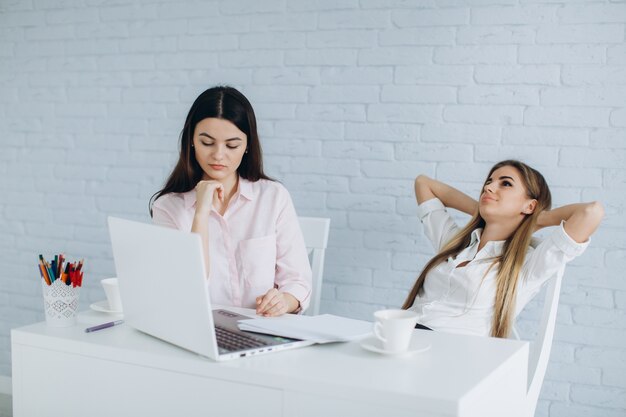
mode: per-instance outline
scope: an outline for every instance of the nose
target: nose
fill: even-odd
[[[224,155],[224,146],[222,145],[215,145],[213,151],[214,149],[213,155],[212,155],[214,160],[217,162],[221,161]]]
[[[491,195],[493,192],[493,183],[488,183],[490,184],[485,184],[484,189],[485,192],[489,192]]]

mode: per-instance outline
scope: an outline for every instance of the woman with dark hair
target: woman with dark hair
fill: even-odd
[[[305,246],[294,207],[288,192],[283,186],[267,177],[263,172],[262,153],[257,131],[255,114],[250,103],[243,94],[231,87],[214,87],[203,92],[194,102],[187,116],[180,138],[180,156],[164,187],[152,197],[150,207],[154,223],[200,234],[203,244],[208,284],[212,302],[219,304],[255,308],[258,314],[269,316],[300,312],[308,307],[311,288],[311,271]]]
[[[519,161],[507,160],[497,164],[489,171],[478,201],[439,181],[420,175],[415,182],[415,192],[425,233],[438,252],[425,266],[406,299],[402,308],[417,311],[419,326],[444,331],[499,337],[508,337],[516,317],[547,281],[557,274],[562,274],[566,264],[585,250],[591,236],[600,224],[604,211],[599,202],[571,204],[551,210],[551,194],[545,179],[538,171]],[[448,213],[446,208],[454,208],[473,217],[464,228],[459,228]],[[535,230],[549,226],[558,226],[542,243],[530,242]]]

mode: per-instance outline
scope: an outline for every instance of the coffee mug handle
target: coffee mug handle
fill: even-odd
[[[375,337],[382,341],[383,343],[387,342],[387,339],[383,336],[381,332],[382,330],[382,324],[379,322],[375,322],[374,327],[374,331]]]

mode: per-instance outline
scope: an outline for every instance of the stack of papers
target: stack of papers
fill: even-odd
[[[241,330],[311,341],[318,343],[339,342],[351,341],[365,337],[372,333],[373,323],[365,321],[347,318],[328,314],[314,316],[286,315],[278,317],[249,319],[239,321],[238,325]]]

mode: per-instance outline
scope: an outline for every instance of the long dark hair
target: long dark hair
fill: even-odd
[[[515,318],[514,314],[518,280],[525,256],[540,213],[545,210],[549,210],[551,206],[551,195],[548,185],[541,173],[527,165],[517,160],[505,160],[494,165],[487,176],[488,180],[494,171],[503,166],[510,166],[517,169],[524,183],[528,197],[537,200],[537,204],[532,214],[526,214],[520,225],[504,242],[502,254],[495,259],[489,269],[498,264],[499,268],[496,279],[496,291],[494,303],[494,314],[492,321],[491,336],[505,338],[509,335]],[[485,227],[485,222],[478,210],[467,225],[461,230],[443,247],[439,253],[428,262],[417,279],[402,307],[406,310],[412,306],[417,295],[421,294],[428,272],[451,256],[455,257],[470,244],[473,230]]]
[[[152,196],[149,203],[150,214],[152,217],[152,204],[160,197],[169,193],[182,193],[192,190],[202,178],[204,172],[196,159],[192,146],[195,127],[201,121],[207,118],[217,118],[230,121],[247,136],[247,150],[237,170],[239,176],[250,181],[255,182],[261,179],[271,179],[263,173],[262,152],[258,134],[255,113],[248,99],[240,92],[234,88],[227,86],[218,86],[208,89],[198,96],[191,107],[185,121],[180,137],[180,154],[176,165],[167,180],[164,187]]]

